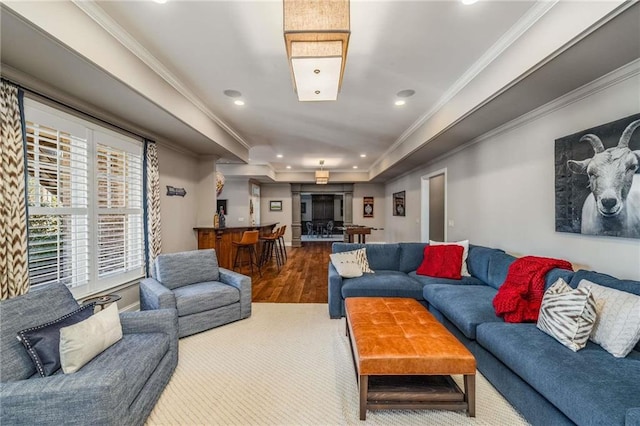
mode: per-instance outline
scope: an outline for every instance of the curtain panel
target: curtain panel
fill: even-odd
[[[156,257],[161,251],[161,228],[160,205],[160,191],[157,146],[155,142],[149,140],[145,140],[145,189],[146,193],[145,198],[145,238],[146,248],[145,253],[147,269],[147,276],[153,276],[153,265]]]
[[[16,86],[2,79],[0,90],[0,181],[2,185],[0,192],[0,301],[27,293],[29,289],[28,263],[27,222],[25,172],[25,157],[24,110],[22,106],[23,92]]]

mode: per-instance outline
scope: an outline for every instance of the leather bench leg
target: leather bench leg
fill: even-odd
[[[468,417],[475,417],[475,395],[476,391],[475,386],[475,374],[471,375],[464,375],[464,398],[467,403],[468,407]]]

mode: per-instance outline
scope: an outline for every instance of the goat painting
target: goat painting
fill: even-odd
[[[579,217],[579,230],[570,230],[584,234],[632,238],[640,238],[640,174],[637,173],[640,167],[640,150],[631,150],[630,145],[635,131],[640,125],[640,114],[564,138],[565,145],[569,142],[569,152],[559,156],[557,140],[556,143],[556,167],[560,156],[565,165],[564,180],[586,186],[586,192],[572,187],[558,188],[558,166],[556,177],[556,209],[558,210],[558,191],[565,192],[559,198],[575,195],[584,200],[580,206],[578,198],[566,203],[574,211],[570,226],[575,229]],[[583,153],[572,152],[571,147],[588,147],[592,152],[588,158],[584,158],[584,148],[574,149]],[[605,149],[604,138],[609,146],[613,140],[618,143]],[[558,229],[558,211],[556,215]],[[613,138],[620,135],[617,141]],[[623,124],[625,129],[620,132]]]

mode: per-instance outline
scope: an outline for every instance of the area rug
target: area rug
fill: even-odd
[[[182,339],[179,343],[179,363],[174,375],[147,421],[148,425],[442,425],[527,425],[522,418],[481,375],[477,375],[477,397],[476,418],[469,418],[462,412],[431,410],[404,410],[368,411],[366,421],[360,421],[358,415],[358,393],[355,374],[345,330],[345,320],[330,320],[326,304],[275,304],[253,303],[253,315],[247,319]],[[461,386],[461,378],[455,378]]]

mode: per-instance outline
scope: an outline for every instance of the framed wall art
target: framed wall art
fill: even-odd
[[[402,192],[393,193],[393,216],[405,216],[405,211],[406,207],[405,202],[405,191],[400,191]]]
[[[635,114],[627,117],[578,132],[555,140],[555,223],[556,231],[592,235],[640,239],[640,166],[640,114]]]
[[[280,200],[272,200],[269,205],[270,211],[282,211],[282,201]]]
[[[363,197],[363,217],[366,218],[373,218],[374,216],[374,197]]]

